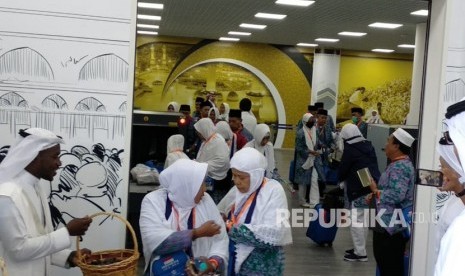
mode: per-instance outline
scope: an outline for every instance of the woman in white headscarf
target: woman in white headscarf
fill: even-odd
[[[266,157],[267,163],[266,173],[265,177],[272,178],[274,170],[275,170],[276,166],[274,155],[274,150],[273,145],[270,141],[270,129],[268,125],[264,124],[258,124],[255,129],[254,134],[254,139],[247,143],[244,147],[251,147],[256,149]]]
[[[230,158],[232,158],[232,157],[237,150],[237,137],[235,133],[233,133],[229,125],[230,124],[225,121],[221,121],[216,124],[217,133],[219,134],[224,138],[229,148],[230,152]]]
[[[209,195],[204,193],[206,188],[204,181],[207,171],[207,164],[200,163],[186,159],[180,159],[160,174],[161,189],[154,191],[145,196],[141,207],[140,226],[146,266],[144,275],[153,275],[161,271],[156,271],[158,267],[157,260],[164,259],[170,256],[186,253],[191,258],[203,260],[205,272],[222,272],[228,259],[228,239],[223,221],[213,201]],[[183,273],[185,266],[185,261],[181,264]]]
[[[215,127],[211,119],[209,118],[202,118],[193,126],[202,142],[198,152],[196,160],[200,162],[208,164],[207,176],[208,176],[207,182],[213,182],[207,189],[211,194],[215,202],[218,203],[224,195],[228,192],[231,187],[231,180],[227,178],[227,173],[229,169],[229,149],[224,139],[221,135],[217,135]]]
[[[295,181],[299,186],[299,193],[298,191],[300,205],[303,207],[309,207],[313,208],[319,201],[320,197],[318,183],[318,174],[314,164],[318,162],[319,154],[315,149],[317,144],[318,144],[317,137],[314,125],[315,123],[315,119],[311,113],[305,113],[302,119],[303,124],[302,128],[297,131],[295,147],[296,155],[295,168],[296,166]],[[307,186],[310,186],[310,197],[309,202],[306,201],[305,194]]]
[[[223,102],[220,106],[219,110],[220,114],[219,119],[228,122],[229,120],[229,115],[230,107],[228,103]]]
[[[212,121],[214,124],[215,126],[219,120],[219,114],[220,116],[218,109],[219,108],[213,107],[209,109],[208,116]]]
[[[443,179],[444,183],[442,189],[444,191],[453,191],[456,197],[460,199],[463,205],[465,202],[465,191],[464,187],[465,181],[464,167],[465,161],[465,97],[461,101],[448,107],[445,122],[448,128],[440,142],[446,145],[440,145],[438,149],[440,154],[441,169],[443,173]],[[462,211],[452,222],[441,240],[439,253],[435,269],[435,276],[463,275],[463,268],[462,264],[465,257],[465,241],[463,237],[465,226],[465,211]]]
[[[165,169],[171,165],[176,161],[180,159],[189,159],[189,157],[183,152],[184,142],[184,138],[181,134],[171,135],[167,142],[167,158],[166,158],[164,167]]]
[[[167,111],[170,112],[179,112],[180,105],[177,102],[173,101],[174,102],[169,102],[167,106]]]
[[[288,208],[286,196],[281,184],[274,180],[263,177],[267,165],[264,156],[253,148],[244,148],[236,153],[231,160],[231,168],[233,172],[233,180],[235,184],[235,199],[227,223],[230,240],[230,260],[228,270],[228,275],[283,275],[284,265],[284,254],[282,246],[293,243],[289,222],[282,212],[288,212]]]

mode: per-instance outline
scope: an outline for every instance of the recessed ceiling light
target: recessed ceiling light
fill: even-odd
[[[237,41],[241,40],[239,38],[227,37],[220,37],[219,40],[224,41]]]
[[[332,43],[337,42],[339,41],[339,39],[327,38],[318,38],[316,39],[315,40],[315,41],[324,42],[334,42]]]
[[[300,43],[296,44],[297,46],[306,47],[317,47],[318,45],[319,44],[304,43]]]
[[[372,49],[373,52],[378,52],[387,53],[391,53],[395,51],[391,49]]]
[[[380,28],[394,29],[403,26],[403,24],[384,23],[378,22],[376,22],[371,24],[370,23],[369,27]]]
[[[163,9],[164,5],[163,4],[151,3],[139,2],[138,5],[138,7],[142,8],[157,9]]]
[[[258,13],[254,15],[256,16],[255,17],[259,18],[276,19],[284,19],[287,15],[278,14],[264,13]]]
[[[146,31],[138,30],[137,33],[139,34],[154,35],[158,35],[158,32],[150,31]]]
[[[358,32],[354,32],[342,31],[344,32],[339,32],[338,35],[345,36],[352,36],[359,37],[364,36],[368,33]]]
[[[415,45],[409,44],[401,44],[397,46],[400,48],[415,48]]]
[[[157,25],[141,24],[137,24],[138,29],[139,28],[154,29],[159,29],[159,26]]]
[[[411,15],[424,16],[428,16],[428,12],[429,14],[428,10],[418,10],[410,13]]]
[[[241,32],[235,31],[231,31],[227,33],[230,35],[234,35],[243,36],[249,36],[252,34],[249,32]]]
[[[244,28],[259,29],[264,29],[268,26],[264,25],[252,24],[245,23],[243,23],[239,25],[240,27]]]
[[[279,4],[285,5],[300,6],[307,7],[313,4],[316,1],[302,0],[278,0],[274,3]]]
[[[148,20],[159,21],[161,20],[161,16],[146,15],[138,14],[137,17],[137,19],[143,19]]]

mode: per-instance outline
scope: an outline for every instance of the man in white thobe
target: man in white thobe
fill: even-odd
[[[52,225],[50,211],[44,194],[39,184],[40,179],[51,181],[56,174],[56,170],[62,165],[59,158],[60,152],[60,144],[64,140],[47,130],[36,128],[32,128],[25,130],[21,130],[17,141],[10,149],[6,157],[0,165],[0,255],[4,258],[10,275],[39,276],[49,275],[51,264],[66,267],[75,266],[75,252],[68,249],[71,244],[70,236],[79,236],[84,234],[92,220],[89,218],[73,219],[64,227],[54,231]],[[91,252],[87,249],[83,249],[80,254],[87,254]]]

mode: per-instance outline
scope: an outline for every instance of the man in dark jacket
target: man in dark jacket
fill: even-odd
[[[380,173],[378,167],[376,154],[371,142],[365,139],[357,126],[353,124],[346,124],[341,131],[341,136],[344,141],[344,148],[338,173],[339,180],[345,182],[346,207],[350,208],[352,212],[356,212],[356,215],[351,215],[352,220],[356,218],[358,223],[363,223],[363,227],[351,226],[351,232],[354,248],[346,251],[344,258],[347,261],[367,261],[366,246],[366,241],[368,229],[364,212],[364,208],[367,208],[364,196],[371,192],[370,187],[364,187],[361,182],[356,171],[364,168],[368,168],[372,177],[376,181],[380,178]]]

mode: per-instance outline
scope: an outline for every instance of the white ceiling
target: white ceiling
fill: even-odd
[[[250,42],[289,45],[294,45],[300,42],[311,43],[318,43],[320,47],[354,50],[370,51],[375,48],[394,49],[396,53],[413,53],[413,49],[407,49],[397,48],[398,44],[415,44],[415,24],[427,22],[427,16],[414,16],[409,13],[417,10],[429,8],[427,1],[421,0],[318,0],[312,5],[308,7],[299,7],[279,5],[275,4],[275,0],[138,0],[141,2],[164,3],[164,10],[153,10],[139,8],[138,13],[162,16],[162,21],[153,21],[139,20],[138,23],[160,25],[159,35],[214,39],[224,36],[228,36],[228,31],[241,31],[252,32],[252,36],[240,37],[242,42]],[[375,22],[400,23],[404,26],[393,30],[372,28],[367,26]],[[263,19],[253,17],[258,12],[286,14],[286,18],[282,20]],[[243,29],[238,26],[242,23],[265,24],[267,28],[263,30],[253,30]],[[341,31],[366,32],[367,36],[359,37],[349,37],[337,35]],[[323,43],[314,41],[318,37],[335,38],[341,39],[336,43]]]

